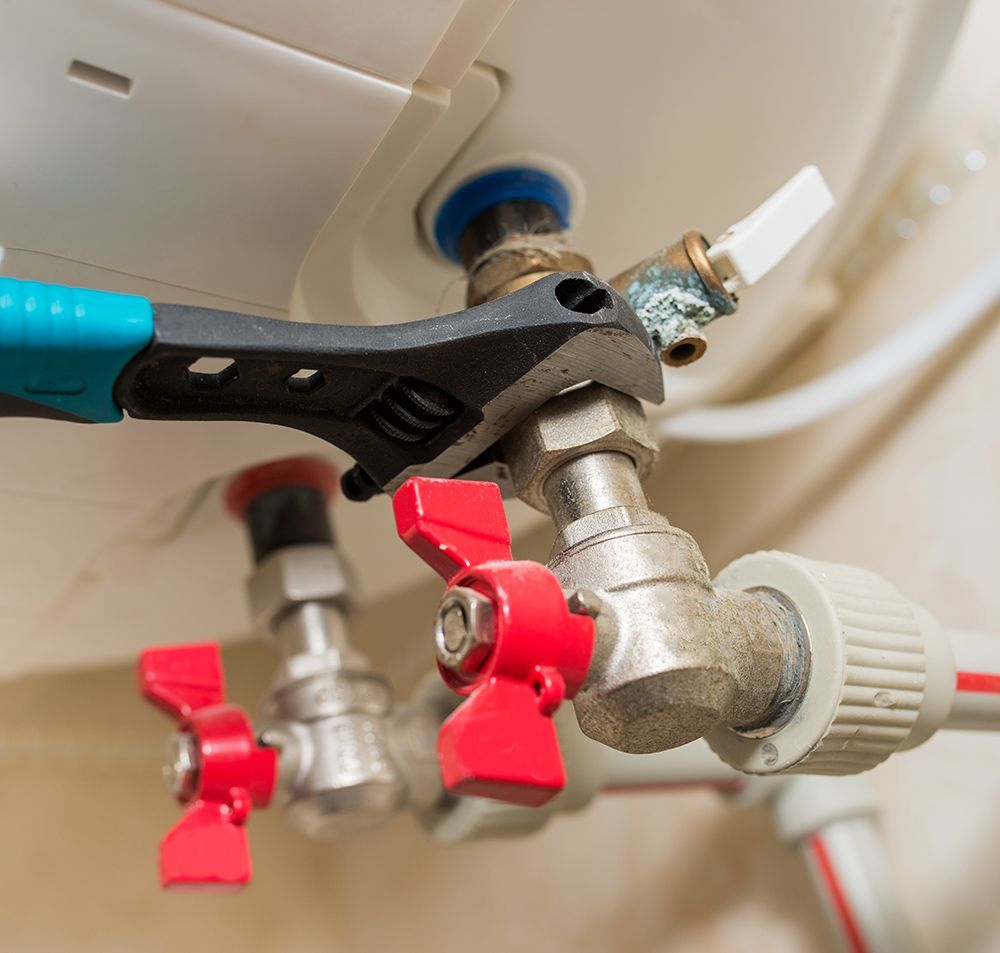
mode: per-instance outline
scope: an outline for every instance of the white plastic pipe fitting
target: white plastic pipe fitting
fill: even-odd
[[[769,593],[797,613],[807,645],[808,667],[806,686],[792,715],[784,723],[747,730],[719,728],[707,735],[710,746],[730,765],[744,772],[765,775],[787,773],[846,775],[868,770],[899,750],[920,745],[941,728],[1000,729],[1000,638],[972,633],[948,634],[930,613],[908,600],[878,575],[859,568],[814,561],[780,552],[758,552],[734,561],[716,579],[718,587]]]

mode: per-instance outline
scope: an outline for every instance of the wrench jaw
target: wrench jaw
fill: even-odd
[[[618,391],[655,403],[663,401],[662,373],[650,350],[630,332],[594,329],[580,334],[534,368],[514,386],[483,408],[483,420],[459,442],[429,463],[409,467],[386,485],[386,492],[394,493],[410,476],[446,478],[455,476],[498,483],[505,498],[516,493],[500,447],[504,438],[537,409],[562,392],[586,380],[593,380]],[[480,448],[471,460],[468,455],[474,448]],[[603,361],[605,366],[595,370]]]
[[[358,467],[344,485],[353,498],[366,498],[385,489],[394,490],[414,473],[447,478],[459,474],[500,440],[515,424],[564,389],[594,380],[649,401],[663,400],[660,370],[648,333],[619,292],[587,273],[549,275],[507,296],[454,314],[406,324],[374,327],[301,324],[183,306],[157,305],[152,342],[125,367],[117,381],[114,398],[131,416],[146,419],[244,420],[280,425],[308,432],[352,455]],[[204,357],[227,358],[225,371],[206,375],[193,368]]]

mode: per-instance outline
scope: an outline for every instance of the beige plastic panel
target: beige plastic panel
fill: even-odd
[[[154,0],[11,0],[3,9],[3,32],[10,40],[0,61],[0,120],[5,131],[0,189],[0,244],[51,254],[271,308],[286,308],[295,275],[315,234],[347,190],[409,98],[409,87],[341,66]],[[115,74],[102,77],[92,67]]]
[[[348,3],[308,0],[178,0],[180,5],[313,53],[399,81],[410,83],[416,79],[436,48],[441,38],[463,3],[459,0],[368,0]]]
[[[422,196],[498,103],[501,96],[500,77],[491,69],[475,63],[450,93],[446,111],[439,107],[433,129],[412,149],[401,167],[393,149],[382,149],[323,228],[309,252],[297,280],[290,313],[294,320],[348,320],[378,324],[431,315],[442,310],[441,288],[455,284],[461,298],[462,284],[423,241],[414,209]],[[434,108],[437,100],[428,98],[426,87],[417,87],[405,113],[386,139],[385,145],[405,131],[406,120],[419,111]],[[416,297],[406,278],[418,274],[428,281],[429,295]],[[388,160],[396,162],[391,169],[378,168]],[[460,300],[452,302],[457,309],[463,306]]]

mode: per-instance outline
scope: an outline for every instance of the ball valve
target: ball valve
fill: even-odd
[[[552,716],[564,699],[573,698],[585,679],[594,648],[594,623],[588,614],[592,607],[584,594],[574,593],[568,602],[556,577],[540,563],[512,560],[510,534],[499,490],[494,484],[412,478],[396,492],[393,502],[397,526],[403,541],[448,582],[435,622],[435,644],[439,669],[447,685],[467,699],[446,719],[438,735],[438,752],[444,786],[454,794],[482,796],[528,806],[542,805],[565,786],[565,773]]]
[[[326,460],[314,457],[294,457],[263,464],[238,474],[225,492],[228,511],[246,526],[256,566],[246,585],[256,627],[276,649],[281,658],[260,708],[260,736],[280,750],[280,782],[278,798],[290,822],[311,837],[328,837],[385,821],[412,796],[414,784],[391,746],[397,712],[390,684],[350,640],[350,617],[355,591],[350,569],[335,542],[327,507],[340,475]]]
[[[163,886],[242,886],[250,880],[250,864],[244,824],[252,807],[264,807],[275,795],[292,823],[314,837],[336,832],[340,825],[365,826],[390,815],[406,796],[408,805],[427,807],[440,790],[432,757],[398,744],[390,751],[392,728],[441,720],[422,708],[394,713],[390,686],[348,642],[347,615],[352,590],[348,570],[339,557],[325,509],[339,474],[322,459],[296,456],[244,470],[227,485],[226,508],[246,526],[256,566],[249,588],[256,621],[275,643],[283,658],[264,701],[256,732],[244,710],[225,702],[219,647],[207,644],[149,649],[140,656],[140,692],[178,722],[164,773],[188,814],[162,842],[161,867]]]
[[[251,865],[245,825],[253,808],[265,807],[270,801],[276,782],[276,752],[258,745],[249,718],[243,709],[226,701],[219,647],[213,643],[146,649],[138,662],[139,688],[144,697],[175,720],[178,730],[171,738],[168,763],[164,771],[174,793],[185,809],[185,816],[165,836],[160,845],[160,875],[165,888],[206,886],[238,889],[250,881]]]

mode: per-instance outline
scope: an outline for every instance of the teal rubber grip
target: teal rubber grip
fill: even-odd
[[[115,422],[124,416],[113,397],[115,381],[126,364],[152,341],[154,314],[152,304],[143,297],[61,286],[0,277],[0,392],[91,422]]]

